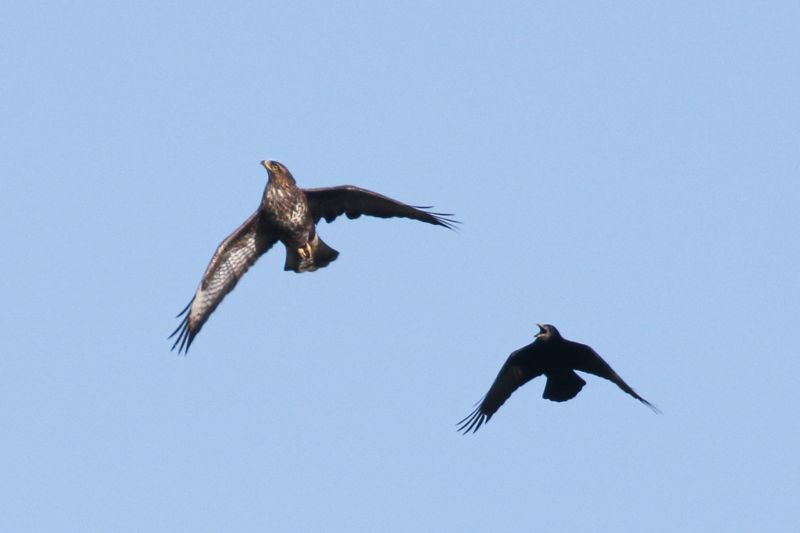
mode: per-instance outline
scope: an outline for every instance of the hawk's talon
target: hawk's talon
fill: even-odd
[[[297,249],[298,254],[301,258],[302,259],[309,259],[312,255],[312,251],[310,243],[306,243],[303,247]]]

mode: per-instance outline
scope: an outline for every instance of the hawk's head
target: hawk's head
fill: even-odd
[[[266,168],[270,180],[284,178],[286,178],[294,182],[294,178],[286,167],[281,163],[276,161],[268,160],[264,160],[260,163]]]

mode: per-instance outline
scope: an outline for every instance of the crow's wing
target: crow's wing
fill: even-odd
[[[606,379],[614,383],[625,392],[632,396],[652,409],[656,412],[660,412],[658,408],[646,400],[634,391],[610,366],[596,351],[589,346],[571,341],[566,341],[569,346],[569,355],[571,359],[573,368],[577,370],[593,374]]]
[[[544,373],[543,365],[541,360],[542,344],[534,342],[512,353],[505,362],[488,392],[473,412],[458,423],[458,430],[465,433],[477,431],[483,423],[487,422],[493,415],[517,389],[532,379]]]

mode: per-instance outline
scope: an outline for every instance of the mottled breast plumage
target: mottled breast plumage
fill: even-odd
[[[310,212],[307,199],[301,190],[291,183],[285,182],[280,182],[276,180],[268,185],[264,199],[264,211],[273,225],[285,231],[295,240],[302,241],[298,244],[304,244],[314,224]]]

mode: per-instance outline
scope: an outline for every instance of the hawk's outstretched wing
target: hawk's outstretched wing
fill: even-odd
[[[178,335],[171,349],[178,347],[179,352],[188,350],[194,338],[212,313],[224,298],[235,286],[239,280],[256,260],[273,246],[278,239],[262,220],[258,210],[219,245],[206,270],[196,294],[178,317],[184,316],[183,320],[169,338]]]
[[[606,379],[614,383],[622,390],[646,405],[658,414],[661,411],[655,406],[642,397],[620,377],[602,357],[591,347],[583,344],[566,340],[573,369],[593,374]]]
[[[331,222],[344,213],[350,220],[365,215],[383,218],[400,217],[412,219],[453,229],[457,221],[450,218],[451,214],[424,211],[429,207],[414,207],[395,200],[372,191],[349,185],[328,188],[303,189],[316,224],[323,217],[327,222]]]
[[[486,395],[475,410],[457,424],[458,430],[465,433],[477,431],[483,423],[487,422],[493,415],[517,389],[532,379],[542,374],[544,370],[541,366],[538,352],[540,345],[534,342],[512,353],[502,367]]]

